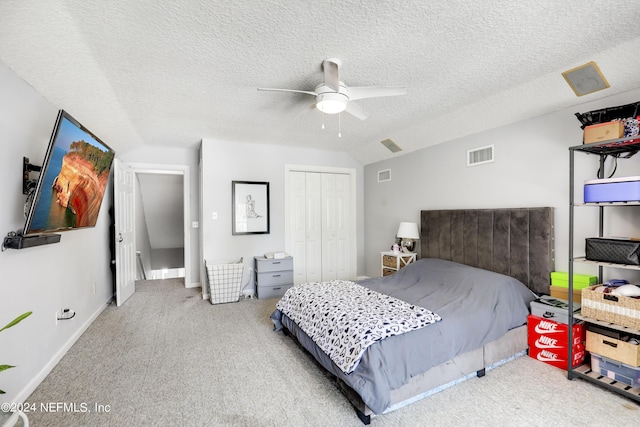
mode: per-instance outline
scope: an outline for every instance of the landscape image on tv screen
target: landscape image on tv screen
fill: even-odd
[[[57,121],[42,169],[35,196],[27,221],[24,234],[33,234],[51,231],[56,231],[95,226],[106,187],[115,153],[65,112],[62,110]]]

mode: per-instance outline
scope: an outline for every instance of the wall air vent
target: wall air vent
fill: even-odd
[[[494,145],[487,146],[469,150],[467,152],[467,166],[474,166],[494,162]]]
[[[387,149],[393,153],[397,152],[402,151],[402,148],[400,147],[393,141],[389,138],[382,140],[381,142]]]
[[[383,182],[390,181],[391,179],[391,173],[390,169],[386,169],[388,170],[384,170],[378,171],[378,182]]]

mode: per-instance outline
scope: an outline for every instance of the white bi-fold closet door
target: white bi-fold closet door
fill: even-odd
[[[355,232],[353,220],[354,216],[352,198],[352,175],[344,173],[299,171],[291,170],[288,175],[289,235],[289,251],[294,260],[294,284],[315,281],[324,281],[336,279],[352,279],[353,261],[352,250]]]

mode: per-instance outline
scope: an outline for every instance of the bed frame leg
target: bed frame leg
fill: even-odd
[[[370,425],[371,421],[371,417],[370,415],[366,415],[361,411],[359,409],[355,408],[356,413],[359,419],[361,420],[364,425]]]
[[[481,377],[485,376],[486,372],[485,368],[482,369],[477,371],[477,377],[478,377],[482,378]]]

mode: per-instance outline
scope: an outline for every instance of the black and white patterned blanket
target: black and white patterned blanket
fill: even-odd
[[[351,281],[334,280],[326,282],[311,282],[291,287],[277,304],[276,308],[293,320],[331,359],[342,371],[348,374],[355,370],[365,350],[373,343],[388,337],[418,329],[441,320],[439,315],[426,309],[371,290]]]

